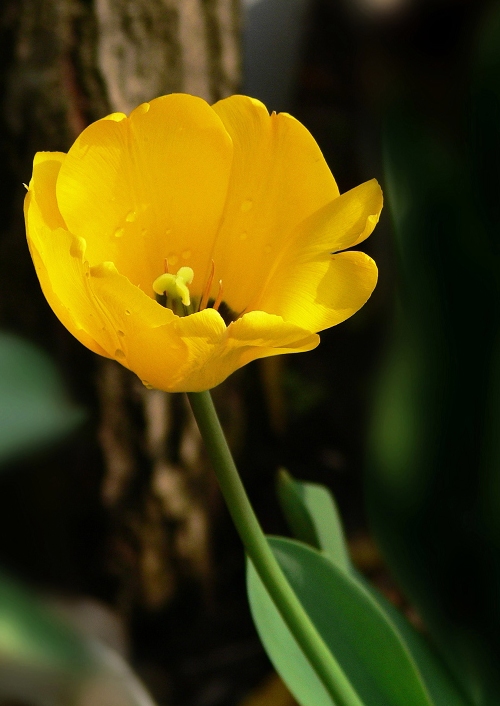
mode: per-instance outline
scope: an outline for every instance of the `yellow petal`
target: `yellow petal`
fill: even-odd
[[[260,312],[252,312],[227,328],[219,314],[213,309],[206,310],[183,318],[174,317],[172,321],[158,326],[144,325],[144,318],[137,315],[134,329],[127,328],[129,322],[121,320],[124,331],[122,338],[123,357],[117,356],[118,360],[131,369],[149,386],[171,392],[184,391],[198,391],[212,388],[220,383],[236,369],[257,358],[285,353],[310,350],[320,342],[318,336],[286,323],[281,318]],[[108,294],[112,296],[112,286],[105,294],[94,281],[93,287],[104,307],[109,310],[110,306]]]
[[[262,103],[244,96],[233,96],[214,104],[213,109],[221,118],[233,141],[234,155],[227,202],[213,257],[216,267],[213,296],[218,280],[222,278],[226,302],[235,311],[240,312],[248,307],[250,300],[254,300],[281,250],[298,224],[339,195],[338,188],[316,142],[304,126],[287,114],[270,115]]]
[[[41,212],[44,221],[49,228],[55,229],[61,227],[65,229],[66,225],[62,217],[57,203],[55,186],[61,165],[66,157],[66,154],[59,152],[39,152],[35,154],[33,165],[33,172],[28,189],[34,194]]]
[[[179,320],[177,327],[190,350],[191,371],[184,371],[184,380],[180,389],[186,389],[190,391],[197,391],[209,389],[219,384],[237,369],[256,359],[284,353],[295,353],[312,350],[319,344],[319,336],[287,323],[281,317],[273,316],[261,311],[255,311],[245,315],[227,327],[223,332],[214,321],[213,326],[214,336],[209,339],[196,329],[198,322],[195,315]],[[208,318],[213,319],[214,309],[207,309],[200,314],[209,314]]]
[[[124,320],[133,331],[138,317],[145,326],[159,325],[175,318],[170,310],[164,309],[133,285],[123,276],[118,274],[113,264],[103,264],[90,268],[85,260],[85,241],[57,226],[58,218],[54,208],[53,197],[58,168],[65,156],[57,155],[52,159],[49,153],[44,153],[35,160],[34,172],[25,206],[28,240],[43,290],[52,308],[67,328],[88,347],[101,354],[120,359],[123,330],[120,323]],[[100,297],[105,289],[104,279],[112,290],[114,307]]]
[[[356,246],[370,236],[379,220],[383,205],[383,196],[381,188],[375,178],[354,188],[345,194],[349,198],[350,202],[342,216],[342,222],[340,210],[338,215],[339,231],[343,235],[334,243],[334,250],[341,250]],[[363,228],[359,228],[358,223],[362,226],[366,217],[366,221]]]
[[[141,376],[139,360],[147,368],[150,360],[160,357],[165,367],[169,368],[176,359],[176,352],[172,359],[172,348],[180,348],[177,344],[170,346],[163,345],[160,350],[152,350],[146,341],[148,332],[173,323],[177,318],[171,310],[163,307],[149,297],[140,289],[131,284],[127,278],[119,273],[113,263],[108,262],[89,268],[87,281],[89,297],[95,310],[99,312],[100,320],[105,323],[107,330],[113,333],[113,346],[111,356]]]
[[[371,180],[345,193],[302,222],[269,275],[260,297],[252,306],[259,309],[281,314],[288,320],[315,331],[337,324],[355,313],[367,300],[376,283],[377,271],[373,261],[360,253],[353,256],[331,258],[329,254],[357,244],[369,236],[378,221],[382,205],[382,192],[376,180]],[[352,283],[348,281],[347,262],[353,277]]]
[[[60,227],[63,223],[55,199],[55,183],[60,166],[65,154],[44,152],[35,155],[33,175],[24,205],[28,245],[43,292],[50,306],[63,325],[84,345],[100,355],[109,355],[99,343],[87,332],[78,319],[73,315],[66,288],[60,286],[61,282],[58,273],[62,271],[64,276],[69,275],[71,290],[81,291],[83,287],[83,272],[77,264],[76,268],[70,254],[72,239],[66,231]],[[55,258],[50,257],[56,247],[64,244],[62,258],[57,254]],[[83,306],[87,306],[86,298]]]
[[[173,271],[184,265],[194,268],[195,276],[191,292],[201,294],[210,263],[210,255],[225,201],[232,157],[231,140],[218,116],[203,99],[173,93],[137,107],[129,118],[100,120],[88,127],[75,142],[64,161],[57,182],[57,202],[69,230],[87,241],[87,257],[91,265],[104,261],[113,261],[118,270],[152,297],[152,283],[163,271],[165,257]]]
[[[51,280],[46,267],[35,245],[31,241],[30,246],[30,250],[33,261],[42,290],[50,306],[55,314],[61,322],[81,343],[94,352],[105,357],[112,357],[97,341],[82,328],[80,323],[75,320],[72,313],[71,307],[58,296],[54,291]]]
[[[212,386],[209,382],[215,380],[214,385],[225,379],[217,369],[217,353],[221,350],[226,332],[226,327],[220,315],[211,308],[184,318],[174,316],[168,321],[155,325],[146,322],[139,312],[127,320],[119,320],[119,309],[115,309],[113,287],[106,286],[111,282],[103,278],[104,288],[100,283],[94,282],[94,290],[106,309],[114,310],[114,323],[123,327],[122,348],[123,356],[117,356],[118,360],[135,372],[147,386],[171,392],[207,389]]]
[[[319,344],[319,336],[294,324],[283,320],[281,316],[274,315],[261,311],[255,311],[247,313],[228,327],[228,356],[235,357],[238,362],[237,367],[241,367],[252,360],[284,353],[301,352],[312,350]]]
[[[252,312],[243,316],[226,329],[221,319],[212,308],[194,315],[176,321],[176,329],[189,349],[188,364],[183,372],[183,378],[172,390],[198,391],[211,388],[219,384],[235,370],[256,359],[281,354],[311,350],[319,344],[319,337],[296,326],[288,324],[279,317],[262,312]]]
[[[324,251],[332,253],[356,246],[367,238],[371,234],[379,219],[383,204],[383,198],[381,188],[376,180],[372,179],[346,192],[301,223],[287,249],[288,251],[297,250],[308,251],[315,254]]]
[[[348,251],[331,255],[324,253],[313,257],[308,253],[296,253],[281,264],[279,272],[269,283],[262,301],[262,306],[266,311],[280,315],[284,320],[311,331],[320,331],[340,323],[358,311],[369,298],[377,282],[377,267],[370,257],[360,251]]]

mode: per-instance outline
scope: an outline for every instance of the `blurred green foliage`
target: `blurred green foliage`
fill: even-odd
[[[29,342],[6,332],[0,332],[0,464],[4,464],[16,457],[62,437],[74,429],[84,418],[83,410],[71,403],[65,389],[60,375],[53,361],[41,350]]]
[[[20,585],[2,573],[0,577],[0,697],[26,698],[31,702],[53,704],[73,700],[70,696],[75,689],[75,684],[88,677],[95,668],[95,661],[86,643],[79,635],[36,600]]]
[[[92,703],[101,706],[156,706],[123,658],[110,648],[77,630],[26,588],[4,574],[0,572],[0,702],[4,703],[4,699],[13,699],[15,703],[24,703],[39,706],[85,706]]]
[[[32,592],[0,570],[0,701],[8,699],[40,706],[74,706],[91,703],[118,706],[154,706],[149,696],[122,658],[112,650],[84,635],[62,619]],[[12,461],[55,442],[73,430],[84,418],[84,412],[70,401],[56,365],[46,354],[29,342],[7,333],[0,332],[0,468],[10,467]]]
[[[428,627],[472,703],[486,706],[500,703],[499,657],[500,653],[500,439],[500,243],[499,214],[500,168],[500,6],[495,3],[485,20],[473,54],[462,112],[458,111],[451,125],[440,119],[439,110],[409,94],[401,95],[387,118],[385,133],[386,192],[394,224],[399,265],[399,300],[392,341],[379,382],[373,417],[367,496],[372,523],[389,563]]]

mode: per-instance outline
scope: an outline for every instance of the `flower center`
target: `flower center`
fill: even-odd
[[[218,292],[215,299],[209,297],[214,277],[215,267],[213,260],[209,276],[197,305],[197,298],[192,301],[188,285],[192,283],[194,276],[194,272],[192,268],[185,266],[180,268],[176,274],[169,273],[168,263],[165,259],[165,272],[154,280],[153,289],[156,295],[156,300],[163,306],[169,308],[179,316],[185,316],[204,309],[210,307],[218,311],[227,325],[239,317],[223,300],[223,292],[222,279],[218,283]]]

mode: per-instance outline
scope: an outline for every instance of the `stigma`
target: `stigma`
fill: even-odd
[[[157,295],[166,295],[174,300],[180,300],[184,306],[189,307],[191,303],[190,292],[188,286],[192,283],[194,276],[194,272],[192,268],[185,266],[179,269],[176,275],[166,272],[159,276],[153,283],[153,289]]]

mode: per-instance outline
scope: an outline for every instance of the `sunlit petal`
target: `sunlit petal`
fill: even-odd
[[[354,314],[366,303],[376,285],[378,273],[376,265],[370,257],[360,251],[349,251],[330,255],[326,253],[312,258],[306,254],[290,258],[287,268],[283,267],[280,272],[270,283],[262,302],[262,306],[266,311],[280,315],[287,321],[314,331],[320,331],[340,323]]]
[[[74,252],[74,239],[61,225],[63,221],[58,211],[55,199],[55,181],[62,161],[65,156],[59,153],[38,153],[35,158],[33,177],[30,183],[30,188],[25,200],[25,217],[29,248],[44,295],[56,315],[78,340],[93,351],[102,355],[111,356],[95,338],[88,331],[79,313],[86,319],[92,309],[84,292],[84,277],[83,264],[80,257],[73,258],[71,254],[72,246]]]
[[[262,102],[243,96],[233,96],[215,104],[214,109],[221,118],[233,141],[234,156],[224,217],[213,256],[216,266],[216,278],[222,278],[230,307],[239,312],[246,308],[260,290],[263,281],[290,235],[300,222],[337,197],[339,193],[336,183],[315,140],[303,125],[288,114],[283,113],[270,115]],[[239,268],[233,265],[237,260],[242,264]]]
[[[356,246],[367,238],[373,231],[379,219],[383,203],[382,191],[377,181],[373,179],[346,192],[302,222],[287,247],[283,249],[284,253],[295,249],[312,253],[327,252],[335,252]]]
[[[194,288],[202,289],[226,197],[232,157],[231,140],[217,115],[204,100],[188,95],[172,94],[139,106],[129,117],[118,120],[104,119],[90,125],[79,137],[69,151],[60,173],[57,184],[57,200],[69,230],[87,241],[87,257],[92,265],[106,260],[114,262],[118,269],[147,294],[153,296],[151,283],[162,272],[165,258],[175,270],[184,264],[192,267],[196,274]]]

